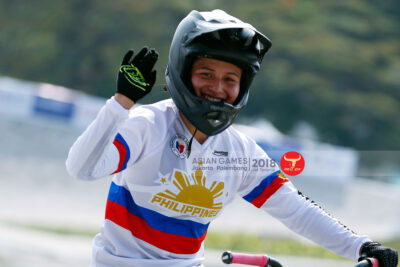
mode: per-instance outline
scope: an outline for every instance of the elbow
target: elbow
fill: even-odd
[[[72,164],[72,163],[68,158],[65,163],[66,169],[68,174],[72,177],[79,180],[90,180],[90,176],[85,174],[77,168],[75,164]]]

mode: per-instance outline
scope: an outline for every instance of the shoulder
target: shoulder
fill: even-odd
[[[226,136],[222,136],[224,141],[225,140],[229,140],[230,143],[232,148],[236,149],[236,151],[241,151],[245,154],[251,157],[259,158],[263,158],[267,157],[270,158],[267,152],[262,149],[252,137],[241,131],[236,127],[233,125],[223,132],[227,135]]]
[[[256,142],[250,137],[244,133],[240,131],[233,125],[232,125],[226,131],[222,132],[228,135],[227,136],[240,144],[245,148],[247,148],[257,146]]]

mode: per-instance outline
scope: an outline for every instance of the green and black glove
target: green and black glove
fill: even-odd
[[[155,82],[156,78],[156,70],[153,70],[155,64],[158,58],[158,52],[153,48],[150,49],[146,46],[141,49],[137,55],[133,57],[134,53],[132,49],[127,52],[124,57],[118,74],[117,81],[117,92],[124,95],[135,102],[143,97],[150,92]]]
[[[398,252],[394,249],[383,246],[380,243],[376,242],[367,242],[362,246],[361,251],[361,255],[362,255],[359,260],[359,261],[365,258],[366,257],[373,257],[378,259],[379,263],[379,267],[396,267],[398,263]]]

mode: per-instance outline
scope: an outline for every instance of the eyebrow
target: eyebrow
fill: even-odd
[[[203,70],[215,71],[216,70],[205,66],[202,66],[198,69],[200,70],[204,69]],[[240,77],[239,74],[238,74],[235,72],[227,72],[227,74],[230,74],[238,77],[238,78]]]

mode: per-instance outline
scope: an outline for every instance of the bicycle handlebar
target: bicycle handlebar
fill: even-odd
[[[240,264],[244,264],[263,267],[269,266],[272,267],[282,267],[282,265],[276,260],[266,255],[260,254],[253,254],[237,253],[233,253],[229,251],[225,251],[222,255],[222,261],[227,264],[236,263]]]
[[[225,251],[222,255],[222,261],[227,264],[237,263],[238,264],[243,264],[262,267],[282,267],[281,263],[275,259],[263,254],[255,254],[237,253],[233,253],[230,251]],[[355,264],[355,267],[379,267],[379,261],[375,258],[367,258]]]

